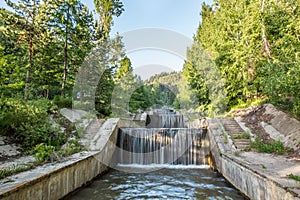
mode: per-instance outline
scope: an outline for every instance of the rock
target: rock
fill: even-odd
[[[22,154],[18,151],[19,147],[14,144],[10,145],[4,145],[0,146],[0,151],[1,157],[4,156],[16,156]]]
[[[2,136],[0,136],[0,145],[5,145],[5,141],[6,137]]]

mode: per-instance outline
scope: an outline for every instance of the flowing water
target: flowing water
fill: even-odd
[[[125,164],[138,164],[142,165],[155,164],[172,164],[193,165],[206,164],[207,156],[209,154],[208,141],[206,137],[206,129],[170,128],[122,128],[119,133],[119,140],[118,144],[119,148],[117,153],[119,158],[118,163]]]
[[[198,199],[202,200],[209,199],[224,199],[228,200],[230,199],[235,200],[244,199],[239,192],[228,184],[224,178],[220,177],[217,173],[213,172],[205,166],[188,166],[170,165],[165,168],[159,169],[146,173],[129,173],[124,171],[128,171],[128,168],[123,171],[113,170],[112,170],[107,174],[95,180],[89,185],[79,191],[69,198],[71,200],[80,200],[85,199],[89,200],[124,199]],[[144,166],[132,166],[132,170],[140,167],[144,168]]]
[[[231,199],[233,200],[244,199],[239,192],[228,184],[225,179],[209,169],[206,164],[209,153],[209,143],[207,138],[205,129],[189,129],[185,128],[184,119],[182,115],[171,113],[162,112],[151,116],[148,120],[148,128],[121,128],[118,137],[118,145],[114,157],[118,165],[107,174],[95,180],[89,185],[80,190],[67,199],[76,200],[88,199],[93,200],[104,199],[198,199],[202,200],[209,199]]]

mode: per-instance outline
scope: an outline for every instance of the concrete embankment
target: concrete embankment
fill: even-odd
[[[38,167],[32,170],[21,173],[10,177],[9,181],[6,179],[1,181],[0,196],[1,199],[10,200],[23,199],[21,200],[43,199],[52,200],[61,198],[84,185],[100,174],[104,173],[110,168],[105,164],[110,163],[117,143],[118,127],[118,123],[121,126],[130,126],[129,122],[116,119],[108,119],[103,125],[93,139],[90,147],[94,151],[87,151],[75,154],[68,158],[65,162],[53,164],[53,163]]]
[[[269,200],[273,199],[278,200],[295,200],[300,199],[300,185],[297,181],[287,178],[287,174],[300,174],[300,166],[299,161],[292,160],[285,156],[274,155],[270,154],[264,154],[253,152],[247,152],[237,149],[223,125],[221,119],[209,119],[209,137],[212,156],[214,160],[214,167],[235,187],[243,193],[243,194],[251,199],[260,200]]]

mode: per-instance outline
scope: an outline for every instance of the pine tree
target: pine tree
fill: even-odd
[[[104,40],[109,38],[109,34],[111,30],[111,26],[113,25],[113,17],[115,16],[117,17],[121,15],[124,10],[122,2],[119,0],[94,0],[95,7],[96,11],[99,16],[99,19],[96,24],[96,28],[97,40],[100,41],[104,39]]]
[[[19,30],[18,34],[18,38],[17,45],[24,45],[24,47],[27,51],[28,56],[27,57],[27,63],[25,67],[26,69],[25,87],[24,92],[24,99],[27,100],[29,96],[29,91],[31,74],[32,70],[35,70],[35,61],[36,45],[38,42],[39,38],[42,33],[41,27],[42,21],[41,21],[43,13],[40,7],[41,4],[39,0],[21,0],[17,2],[19,3],[14,3],[10,0],[5,0],[8,6],[12,8],[17,15],[10,15],[10,17],[13,17],[11,27],[16,30]]]

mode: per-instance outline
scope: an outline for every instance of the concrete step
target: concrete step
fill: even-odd
[[[251,142],[251,140],[234,140],[234,143],[238,144],[236,143],[241,144],[250,144]]]
[[[85,146],[89,144],[89,143],[94,137],[100,129],[103,124],[106,121],[103,119],[93,119],[86,128],[84,132],[84,134],[83,138],[80,139],[80,142]]]
[[[242,150],[249,149],[250,147],[250,145],[235,145],[237,149]]]

